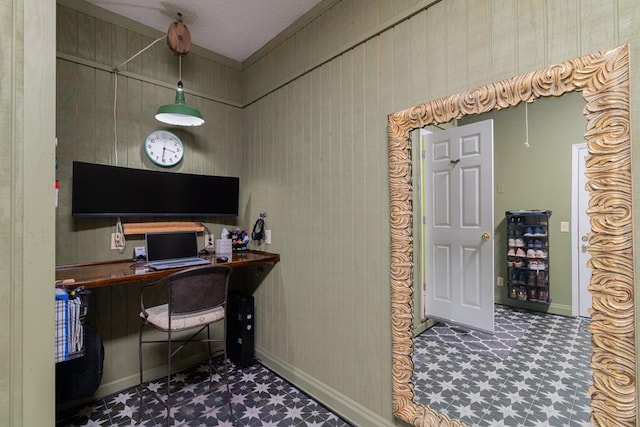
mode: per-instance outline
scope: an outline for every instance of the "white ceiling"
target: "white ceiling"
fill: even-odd
[[[182,14],[182,18],[191,33],[192,43],[237,61],[243,61],[322,0],[136,0],[88,0],[90,3],[163,32],[166,32],[170,24],[177,19],[178,12]]]

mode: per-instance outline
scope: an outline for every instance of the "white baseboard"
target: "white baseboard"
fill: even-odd
[[[308,394],[352,424],[359,426],[372,426],[387,427],[396,425],[395,421],[385,419],[332,388],[310,376],[296,367],[268,352],[263,349],[256,347],[256,357],[266,366]]]

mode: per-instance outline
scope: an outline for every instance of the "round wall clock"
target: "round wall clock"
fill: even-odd
[[[171,167],[176,165],[182,160],[184,153],[183,144],[179,137],[168,131],[162,130],[158,130],[150,133],[146,138],[144,145],[144,151],[150,160],[157,165],[164,167]]]

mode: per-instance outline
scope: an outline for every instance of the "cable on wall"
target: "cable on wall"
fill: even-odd
[[[114,77],[113,119],[114,147],[114,165],[117,166],[118,164],[118,152],[117,117],[117,99],[118,77],[119,72],[121,67],[122,67],[135,58],[147,50],[160,41],[166,39],[166,35],[161,36],[142,49],[125,61],[113,69]]]
[[[524,144],[525,148],[530,148],[529,138],[529,134],[528,115],[528,103],[525,103],[525,140]]]
[[[117,220],[116,224],[115,241],[115,246],[119,253],[123,253],[126,246],[126,240],[125,236],[124,231],[120,217],[118,217]]]
[[[113,69],[114,77],[113,113],[113,124],[114,146],[114,165],[118,166],[118,144],[117,121],[117,104],[118,82],[118,76],[120,68],[147,50],[160,41],[165,39],[167,35],[164,35],[155,40],[122,63]],[[123,253],[126,245],[126,240],[120,217],[118,217],[116,222],[115,245],[118,252]]]
[[[199,253],[207,255],[214,251],[213,238],[213,236],[210,229],[203,223],[199,221],[193,221],[204,228],[204,243],[205,241],[204,248]]]

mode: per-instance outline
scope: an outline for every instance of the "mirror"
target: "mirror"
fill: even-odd
[[[468,114],[478,114],[517,105],[521,102],[533,102],[536,98],[561,95],[569,92],[580,91],[585,100],[584,114],[587,120],[586,140],[588,145],[587,174],[590,199],[588,212],[593,232],[589,239],[592,275],[590,288],[593,298],[592,320],[590,325],[593,347],[591,363],[593,383],[589,388],[592,409],[591,422],[596,425],[634,425],[636,420],[636,371],[633,242],[629,89],[629,52],[627,44],[616,48],[587,55],[529,73],[412,107],[388,116],[389,181],[390,185],[392,344],[392,394],[394,415],[415,426],[459,426],[463,423],[415,402],[412,383],[413,369],[413,204],[410,131],[432,124],[441,124]]]

